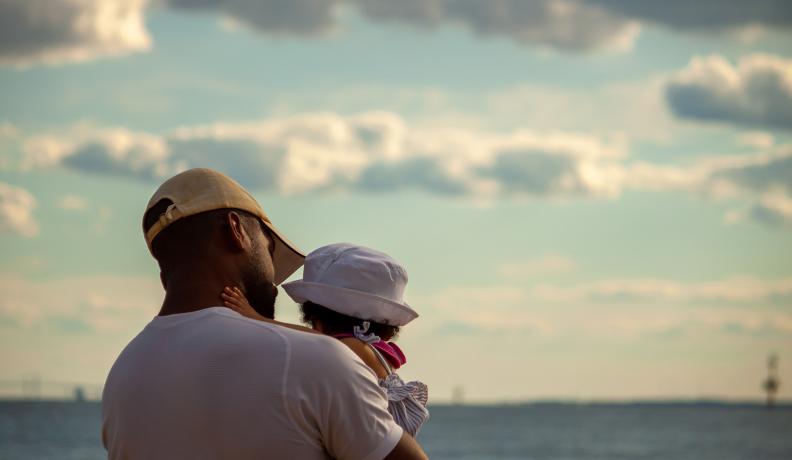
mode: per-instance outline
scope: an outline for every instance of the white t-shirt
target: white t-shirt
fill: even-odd
[[[194,312],[156,317],[126,347],[113,365],[104,388],[102,438],[110,459],[326,459],[382,459],[396,446],[403,432],[387,411],[387,400],[372,370],[338,340],[246,318],[225,307],[212,307]]]

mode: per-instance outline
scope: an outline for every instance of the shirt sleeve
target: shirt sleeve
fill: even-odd
[[[404,430],[395,423],[387,409],[388,403],[387,396],[378,383],[375,374],[348,348],[334,339],[315,335],[316,339],[293,348],[292,359],[285,390],[290,410],[298,425],[302,425],[305,431],[316,438],[332,458],[340,459],[381,460],[397,445]]]

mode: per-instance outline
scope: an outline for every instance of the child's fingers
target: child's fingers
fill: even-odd
[[[242,313],[244,312],[244,308],[243,310],[239,305],[226,301],[225,300],[224,305],[227,307],[237,312]]]
[[[235,306],[233,307],[240,308],[241,306],[237,299],[235,298],[222,293],[221,296],[225,304]]]
[[[239,298],[241,297],[241,292],[239,292],[230,287],[226,287],[223,292],[230,297]]]

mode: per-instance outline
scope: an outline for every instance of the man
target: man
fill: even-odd
[[[160,312],[125,348],[110,371],[103,394],[103,441],[111,459],[206,458],[239,459],[311,459],[331,457],[341,459],[426,459],[417,443],[402,431],[387,412],[387,402],[371,370],[346,347],[331,338],[248,319],[222,306],[220,294],[224,286],[239,286],[263,316],[273,318],[277,285],[302,265],[303,255],[278,232],[254,198],[232,179],[209,169],[191,169],[162,183],[149,202],[142,222],[148,247],[159,264],[165,296]]]

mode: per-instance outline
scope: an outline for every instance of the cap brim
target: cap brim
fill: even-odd
[[[278,285],[282,283],[298,269],[303,265],[306,256],[292,243],[271,223],[262,219],[263,222],[275,237],[274,240],[274,248],[272,256],[272,260],[274,269],[274,284]]]
[[[298,280],[284,284],[283,288],[294,301],[300,304],[310,301],[342,314],[365,320],[370,320],[395,326],[404,326],[419,316],[417,312],[405,303],[401,303],[365,292],[319,283]]]

